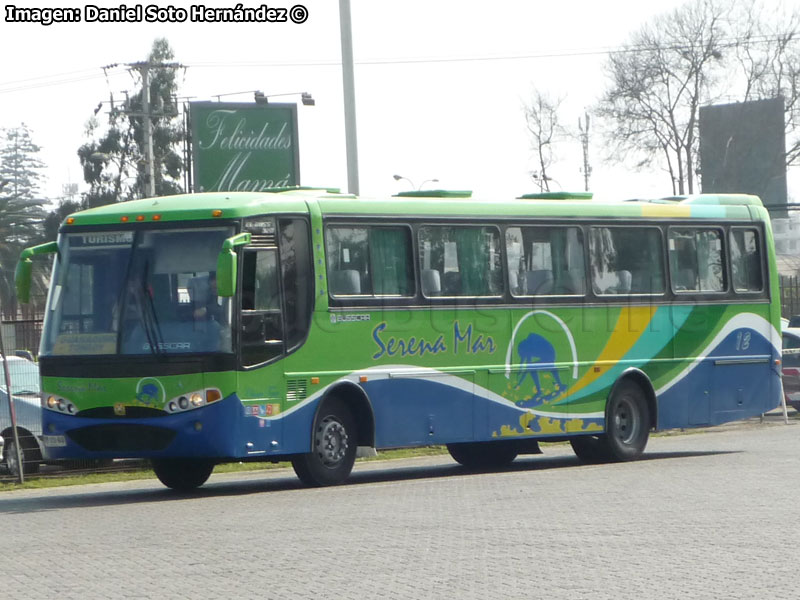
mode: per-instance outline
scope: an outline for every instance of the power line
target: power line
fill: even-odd
[[[56,75],[45,75],[25,78],[17,80],[13,80],[0,84],[1,85],[10,85],[54,77],[59,76],[70,76],[79,74],[83,73],[90,74],[88,73],[96,74],[96,68],[86,69],[64,73],[60,73]]]
[[[412,64],[520,60],[577,57],[642,52],[673,50],[680,51],[702,48],[706,45],[688,44],[677,44],[660,46],[637,45],[614,47],[604,47],[581,49],[568,49],[560,51],[537,53],[488,55],[440,57],[413,57],[379,58],[355,60],[355,65]],[[193,63],[188,65],[194,67],[226,68],[231,66],[248,67],[294,67],[317,66],[338,66],[342,62],[334,60],[310,60],[306,61],[264,61],[208,62]],[[770,36],[756,36],[749,38],[734,38],[721,40],[714,45],[718,48],[730,48],[744,43],[753,44],[760,44],[779,41],[787,33]]]
[[[354,64],[363,66],[386,65],[463,63],[545,59],[579,57],[655,51],[677,51],[697,49],[705,46],[689,44],[677,44],[661,46],[627,46],[578,49],[538,53],[437,57],[413,57],[377,58],[356,60]],[[101,72],[85,70],[5,82],[0,82],[0,94],[81,82],[106,77],[104,66]],[[261,67],[280,68],[327,67],[341,67],[341,61],[312,59],[292,61],[237,61],[188,63],[180,66],[200,68],[256,68]],[[790,34],[786,32],[768,36],[756,36],[749,38],[735,38],[719,40],[715,45],[716,48],[728,48],[743,44],[761,44],[779,41]],[[38,83],[25,84],[29,81]]]
[[[17,82],[0,83],[0,94],[37,89],[54,86],[83,82],[106,77],[105,73],[102,71],[80,76],[76,74],[81,72],[75,72],[76,76],[68,77],[58,75],[56,79],[44,80],[48,77],[55,77],[53,76],[43,76],[36,78],[32,78],[32,80],[43,80],[36,83],[32,83],[24,85],[18,85],[14,87],[6,87],[4,86],[12,85]]]

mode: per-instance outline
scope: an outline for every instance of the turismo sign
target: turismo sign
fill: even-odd
[[[261,191],[268,188],[299,185],[299,156],[297,128],[297,108],[295,104],[267,104],[203,102],[194,102],[190,105],[194,191]]]

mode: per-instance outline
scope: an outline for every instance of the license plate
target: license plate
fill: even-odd
[[[45,447],[66,447],[66,441],[65,436],[61,435],[45,435],[41,437]]]

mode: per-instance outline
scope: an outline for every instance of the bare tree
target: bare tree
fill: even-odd
[[[532,148],[536,154],[537,168],[532,175],[539,185],[541,191],[550,191],[549,184],[551,180],[548,174],[549,167],[555,162],[556,156],[554,149],[554,145],[558,138],[564,131],[559,122],[558,113],[563,98],[554,99],[539,90],[534,90],[530,104],[523,105],[523,111],[525,116],[527,128],[531,137]]]
[[[787,137],[786,165],[800,164],[800,16],[800,9],[787,10],[764,0],[692,0],[680,8],[658,17],[631,36],[629,43],[621,51],[611,54],[606,66],[611,83],[599,103],[597,113],[605,124],[612,151],[611,160],[622,161],[634,158],[638,167],[659,165],[669,173],[674,194],[694,193],[697,163],[699,107],[722,99],[745,101],[784,97]]]
[[[760,0],[741,0],[731,14],[732,27],[736,41],[735,52],[736,66],[739,71],[738,78],[743,80],[742,101],[761,100],[780,96],[784,97],[785,123],[787,136],[786,159],[787,166],[800,164],[800,9],[788,10],[784,6],[766,5]],[[766,20],[764,15],[770,15],[770,19]]]
[[[696,156],[698,149],[697,123],[700,104],[711,99],[713,85],[722,72],[722,50],[727,32],[727,25],[724,19],[727,8],[717,4],[715,0],[698,0],[657,18],[632,36],[630,41],[621,51],[611,54],[606,66],[611,82],[598,107],[598,115],[610,125],[611,159],[622,161],[635,156],[639,168],[657,163],[665,167],[671,178],[674,194],[694,193]]]

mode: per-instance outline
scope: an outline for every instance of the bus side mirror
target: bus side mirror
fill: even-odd
[[[232,297],[235,292],[237,280],[237,256],[233,248],[250,243],[251,239],[251,233],[241,233],[228,239],[223,242],[222,248],[218,256],[217,265],[217,295],[220,297]]]
[[[15,270],[15,284],[18,301],[21,303],[28,303],[30,298],[30,292],[32,276],[32,268],[33,264],[31,257],[38,254],[54,253],[58,251],[58,243],[54,241],[24,249],[21,254]]]

